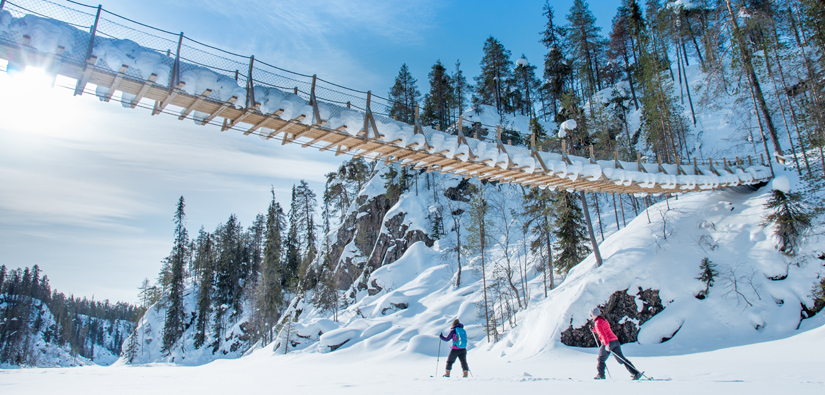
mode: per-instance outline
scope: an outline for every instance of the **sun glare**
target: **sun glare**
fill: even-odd
[[[84,104],[72,99],[71,91],[59,86],[68,83],[72,85],[73,81],[58,76],[58,84],[52,87],[53,81],[52,77],[42,69],[30,66],[21,71],[12,71],[8,73],[0,73],[0,118],[2,123],[0,127],[13,132],[23,132],[44,135],[64,135],[71,127],[71,122],[76,121],[80,107]]]

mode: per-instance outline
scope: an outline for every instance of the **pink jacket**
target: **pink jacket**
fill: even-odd
[[[619,340],[616,336],[612,331],[609,324],[605,318],[600,316],[596,318],[594,324],[594,329],[599,338],[600,342],[605,345],[607,345],[612,341]]]

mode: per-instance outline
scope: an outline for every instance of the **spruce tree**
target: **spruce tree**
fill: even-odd
[[[505,49],[503,45],[491,35],[485,42],[483,49],[484,55],[480,63],[481,70],[479,75],[475,79],[475,93],[473,97],[473,103],[475,106],[482,105],[489,105],[493,106],[497,109],[498,113],[503,115],[505,111],[505,82],[511,78],[512,70],[511,52]]]
[[[700,275],[696,279],[701,281],[706,284],[706,289],[702,291],[697,295],[696,294],[697,299],[705,299],[709,292],[710,287],[712,287],[716,277],[719,273],[715,270],[716,264],[712,263],[706,256],[701,260],[700,267]]]
[[[198,248],[195,261],[196,265],[199,285],[198,289],[197,316],[194,340],[194,348],[199,348],[205,343],[207,330],[212,309],[212,295],[214,291],[214,272],[216,259],[214,239],[212,235],[201,229],[197,243]]]
[[[553,194],[552,203],[554,214],[553,228],[554,244],[556,254],[554,259],[556,268],[560,273],[565,274],[573,267],[582,261],[590,252],[586,243],[590,240],[586,234],[586,227],[583,223],[583,212],[575,192],[560,191]]]
[[[188,236],[185,227],[185,203],[182,195],[178,202],[176,212],[174,217],[175,229],[175,242],[171,256],[171,281],[169,285],[169,292],[164,330],[162,351],[168,355],[175,344],[180,338],[184,330],[184,318],[185,313],[183,304],[184,278],[184,261],[187,254]]]
[[[765,205],[765,207],[772,212],[764,219],[763,226],[773,225],[774,229],[774,234],[778,240],[777,249],[782,253],[788,256],[796,256],[804,236],[812,224],[812,217],[805,207],[802,195],[797,192],[790,192],[786,193],[777,189],[773,189],[771,197]]]
[[[561,27],[556,26],[553,20],[554,16],[553,8],[545,1],[543,13],[547,20],[545,30],[541,33],[542,37],[541,42],[547,49],[548,51],[544,59],[544,74],[545,81],[541,86],[540,92],[543,104],[549,103],[549,108],[543,105],[542,116],[546,121],[549,114],[551,120],[555,120],[555,116],[558,112],[559,102],[563,93],[568,90],[568,86],[572,75],[572,69],[568,61],[564,56],[565,46],[564,38],[567,31]]]
[[[419,102],[421,94],[417,87],[417,80],[411,74],[407,65],[403,64],[389,92],[389,98],[392,103],[390,110],[390,115],[400,121],[412,124],[415,119],[415,109]]]
[[[424,96],[423,105],[423,111],[421,117],[421,124],[433,127],[443,131],[446,130],[450,123],[449,105],[452,101],[453,88],[449,73],[439,60],[433,65],[428,77],[429,77],[430,91]]]

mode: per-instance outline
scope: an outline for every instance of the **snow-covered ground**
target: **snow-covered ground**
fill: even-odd
[[[386,354],[380,350],[324,354],[299,354],[275,357],[269,349],[238,360],[220,360],[197,367],[156,364],[139,366],[117,365],[110,367],[95,366],[78,368],[0,370],[0,390],[4,394],[167,394],[289,393],[312,394],[406,394],[453,393],[478,394],[525,393],[576,393],[651,394],[822,394],[825,390],[825,380],[821,368],[823,360],[821,350],[825,349],[825,319],[819,317],[806,324],[817,328],[786,339],[696,354],[660,357],[640,357],[633,347],[624,346],[628,358],[654,378],[668,378],[672,381],[632,382],[624,369],[611,359],[607,365],[613,378],[595,382],[595,356],[593,351],[562,347],[534,357],[518,360],[478,350],[471,351],[468,356],[473,378],[430,378],[442,374],[445,350],[436,369],[436,357],[412,356],[400,358],[395,354]]]

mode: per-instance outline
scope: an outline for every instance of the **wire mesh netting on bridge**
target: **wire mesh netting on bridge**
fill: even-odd
[[[0,43],[17,47],[32,47],[42,53],[61,55],[62,62],[75,64],[85,68],[87,61],[96,60],[92,67],[136,82],[166,88],[170,94],[177,90],[202,99],[289,120],[308,117],[300,109],[310,103],[317,109],[304,124],[318,124],[331,119],[348,119],[350,124],[362,123],[364,132],[369,136],[368,117],[373,116],[381,135],[410,128],[410,124],[399,121],[393,117],[412,118],[419,110],[373,93],[348,88],[314,76],[285,70],[253,56],[240,55],[198,41],[179,33],[159,29],[113,13],[102,8],[86,5],[69,0],[63,5],[47,0],[1,0],[3,18],[11,17],[26,25],[30,36],[23,35],[23,29],[0,25]],[[446,135],[462,135],[453,142],[457,146],[449,155],[456,155],[461,145],[466,145],[471,159],[476,150],[487,150],[491,145],[506,153],[511,164],[514,157],[538,157],[529,147],[531,140],[509,130],[507,139],[501,137],[501,125],[487,125],[452,116],[445,132],[415,124],[414,130],[425,137],[425,148],[433,139],[447,141]],[[594,148],[583,141],[556,139],[544,139],[537,144],[531,144],[539,152],[557,152],[568,163],[572,164],[566,155],[576,155],[582,164],[611,160],[617,168],[629,168],[647,173],[646,158],[633,157],[609,147]],[[758,161],[750,158],[732,158],[714,163],[701,160],[702,165],[709,164],[710,170],[719,175],[713,167],[746,166]],[[650,171],[672,174],[685,174],[677,165],[674,170],[655,162]],[[97,94],[113,94],[107,88],[98,86]],[[196,111],[194,119],[210,119]],[[122,100],[131,100],[135,96],[124,93]],[[9,69],[16,67],[15,62],[9,61]],[[49,23],[50,19],[63,24]],[[630,167],[619,162],[627,161]]]

